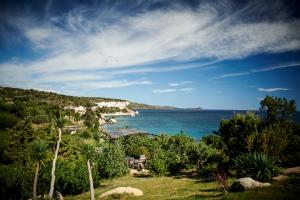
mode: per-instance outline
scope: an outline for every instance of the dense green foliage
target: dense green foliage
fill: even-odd
[[[124,149],[120,141],[117,141],[103,148],[101,153],[98,157],[97,159],[98,163],[98,172],[101,177],[110,178],[120,177],[128,172],[128,169],[127,164],[124,158],[125,158],[125,154]]]
[[[161,149],[157,149],[149,163],[148,163],[150,171],[153,173],[151,174],[160,175],[158,176],[162,175],[166,174],[166,173],[168,169],[167,157],[166,153],[162,150]]]
[[[254,178],[254,179],[262,181],[270,181],[272,177],[278,174],[279,172],[279,168],[276,164],[275,160],[271,158],[265,154],[255,152],[253,153],[242,154],[239,156],[234,160],[236,168],[238,169],[238,172],[241,177],[245,177],[245,176]]]
[[[233,157],[237,156],[237,154],[251,151],[252,147],[253,140],[252,139],[252,135],[257,133],[261,131],[262,127],[262,123],[260,118],[256,115],[253,113],[248,113],[244,114],[240,114],[234,115],[232,119],[226,120],[222,120],[220,123],[220,127],[218,133],[226,144],[229,152],[229,156]]]
[[[0,88],[0,196],[6,199],[27,199],[31,197],[32,188],[35,171],[35,161],[41,161],[37,190],[37,195],[44,194],[49,191],[51,176],[51,166],[58,138],[58,128],[62,129],[62,139],[57,162],[55,189],[63,194],[76,194],[87,191],[89,187],[88,173],[86,159],[91,159],[92,173],[95,188],[99,185],[100,179],[120,177],[128,172],[125,158],[128,156],[138,158],[142,155],[147,157],[146,166],[154,175],[173,175],[187,172],[203,177],[210,177],[221,171],[228,174],[236,169],[239,176],[251,176],[258,180],[270,180],[272,176],[278,172],[278,166],[294,166],[300,164],[300,126],[292,121],[291,117],[295,109],[295,102],[280,98],[266,97],[261,103],[262,116],[255,113],[238,114],[227,120],[222,120],[216,134],[205,136],[199,142],[184,134],[151,136],[141,134],[128,136],[117,140],[112,140],[99,126],[98,118],[101,112],[109,112],[126,111],[116,109],[110,110],[105,107],[101,110],[93,111],[91,107],[98,98],[73,97],[31,90]],[[88,107],[86,114],[80,114],[68,109],[63,108],[68,105],[82,105]],[[72,126],[80,127],[74,135],[69,134]],[[40,155],[36,152],[47,152]],[[36,145],[36,141],[44,145]]]
[[[281,122],[290,121],[292,117],[292,115],[296,110],[296,102],[293,100],[289,101],[285,98],[267,96],[267,97],[262,100],[261,103],[260,110],[265,114],[264,118],[265,122],[269,124]]]

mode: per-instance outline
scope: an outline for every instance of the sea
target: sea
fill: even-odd
[[[174,135],[182,132],[191,137],[198,139],[202,137],[213,133],[213,131],[217,131],[221,120],[224,119],[229,119],[235,114],[248,112],[244,110],[138,110],[139,114],[133,117],[129,116],[120,116],[116,117],[117,123],[109,125],[105,125],[105,129],[110,133],[123,132],[128,132],[132,131],[157,135],[163,133],[170,135]],[[300,115],[297,111],[296,121],[300,122]]]

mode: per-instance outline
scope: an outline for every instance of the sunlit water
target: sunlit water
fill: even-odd
[[[127,116],[117,117],[117,123],[112,125],[106,125],[106,129],[110,132],[113,132],[124,128],[131,129],[135,129],[141,132],[144,132],[154,134],[166,133],[170,135],[173,135],[177,133],[183,132],[192,137],[198,139],[205,135],[209,134],[218,129],[219,124],[222,119],[228,119],[232,117],[234,113],[243,113],[246,111],[210,110],[139,110],[139,115],[133,117]]]
[[[182,132],[196,139],[198,139],[206,135],[210,134],[214,131],[217,131],[221,120],[231,118],[235,114],[240,113],[244,113],[247,111],[220,110],[139,110],[139,115],[134,117],[126,116],[116,117],[118,123],[111,125],[106,125],[105,127],[108,131],[112,133],[118,131],[126,129],[129,131],[132,129],[136,131],[154,134],[166,133],[172,135]],[[295,117],[296,121],[300,122],[300,114],[298,111]]]

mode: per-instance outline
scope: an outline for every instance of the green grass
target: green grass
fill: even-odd
[[[256,189],[249,191],[237,193],[230,193],[226,195],[226,199],[237,200],[255,199],[256,200],[266,200],[270,199],[275,200],[290,200],[299,199],[300,195],[300,177],[299,175],[295,175],[284,181],[279,182],[277,181],[270,183],[273,185],[269,187]]]
[[[157,200],[186,199],[190,200],[197,199],[231,199],[235,200],[252,199],[270,199],[274,200],[285,199],[297,199],[300,195],[300,176],[295,176],[283,182],[274,182],[271,187],[257,189],[239,193],[229,193],[225,196],[222,191],[217,188],[216,182],[204,182],[199,179],[180,177],[136,177],[126,176],[112,181],[106,180],[102,182],[101,187],[95,189],[95,199],[102,193],[117,187],[132,187],[140,189],[144,192],[144,195],[140,197],[134,197],[126,196],[120,197],[119,195],[116,199],[145,199],[150,200],[152,199]],[[75,196],[66,196],[65,200],[74,200],[89,199],[89,192],[88,192]],[[229,179],[229,183],[232,183],[233,179]]]

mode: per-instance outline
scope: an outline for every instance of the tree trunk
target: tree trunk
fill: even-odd
[[[94,188],[93,183],[92,172],[89,160],[87,160],[87,164],[89,176],[90,191],[90,200],[94,200]]]
[[[55,178],[56,163],[57,159],[60,146],[60,145],[62,134],[61,128],[58,128],[59,135],[59,139],[57,143],[56,151],[55,152],[55,156],[53,160],[51,175],[52,176],[51,181],[50,189],[49,194],[49,198],[52,199],[54,190]]]
[[[37,162],[36,167],[34,180],[33,187],[33,194],[32,199],[35,200],[37,199],[36,195],[37,183],[39,171],[39,162]]]

